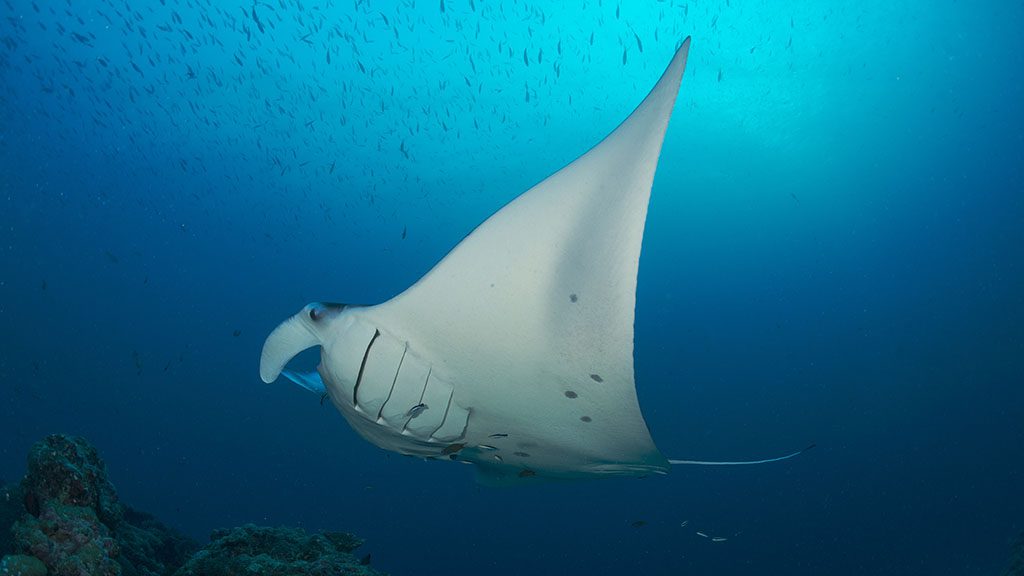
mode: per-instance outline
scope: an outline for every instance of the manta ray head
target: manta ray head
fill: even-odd
[[[330,333],[329,326],[333,324],[349,306],[345,304],[320,302],[314,302],[305,306],[299,312],[277,327],[268,338],[261,353],[260,370],[262,381],[269,383],[276,379],[289,361],[304,350],[322,344],[326,335]]]

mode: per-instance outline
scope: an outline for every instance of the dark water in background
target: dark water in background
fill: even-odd
[[[366,538],[376,565],[397,574],[647,573],[652,574],[996,574],[1004,566],[1010,538],[1024,528],[1024,103],[1024,7],[1018,2],[525,2],[346,2],[0,2],[0,478],[19,478],[29,444],[49,432],[81,433],[99,446],[123,499],[201,538],[212,528],[249,522],[351,530]],[[378,303],[407,287],[488,214],[595,143],[639,103],[685,35],[694,36],[689,63],[654,185],[639,279],[635,349],[640,402],[659,448],[672,458],[758,458],[817,442],[820,448],[799,459],[764,467],[676,470],[668,478],[541,485],[504,490],[477,487],[468,467],[393,457],[358,439],[338,414],[295,386],[259,382],[257,356],[267,332],[310,300]],[[713,545],[694,530],[730,537]]]

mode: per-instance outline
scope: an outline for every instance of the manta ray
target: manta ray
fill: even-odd
[[[532,478],[562,479],[666,474],[672,464],[734,465],[781,461],[804,451],[766,460],[735,462],[669,460],[656,449],[638,404],[633,367],[634,313],[640,251],[653,178],[686,63],[691,39],[686,38],[649,94],[614,131],[586,153],[511,201],[478,226],[415,284],[388,301],[372,306],[312,303],[278,326],[266,339],[260,361],[260,379],[270,384],[282,374],[307,389],[326,395],[360,436],[382,449],[418,457],[455,460],[475,464],[480,482],[495,484],[517,483]],[[320,363],[315,373],[286,370],[285,365],[301,351],[320,345]]]

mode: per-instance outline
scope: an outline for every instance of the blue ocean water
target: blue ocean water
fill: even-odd
[[[0,479],[19,479],[30,444],[53,431],[84,435],[99,447],[123,500],[201,539],[213,528],[248,522],[356,532],[378,568],[397,574],[998,574],[1024,521],[1024,42],[1021,2],[518,1],[271,2],[2,0],[0,17]],[[655,179],[640,265],[635,332],[636,375],[641,406],[658,447],[671,458],[754,459],[819,444],[801,458],[761,467],[677,468],[669,477],[488,488],[475,485],[468,467],[391,456],[358,438],[334,409],[294,385],[260,383],[257,368],[262,340],[278,323],[312,300],[377,303],[408,287],[486,216],[596,143],[639,104],[685,36],[693,36],[690,57]],[[729,537],[713,544],[695,531]]]

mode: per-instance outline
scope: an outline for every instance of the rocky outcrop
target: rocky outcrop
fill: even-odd
[[[95,448],[82,438],[53,434],[32,446],[28,461],[28,472],[19,485],[0,486],[0,576],[223,576],[245,574],[256,576],[355,576],[383,574],[369,568],[369,554],[360,558],[352,554],[363,542],[351,534],[331,532],[308,534],[300,529],[247,526],[214,531],[209,544],[200,550],[197,543],[162,524],[155,517],[122,504],[106,473],[106,469]]]
[[[1024,576],[1024,533],[1021,533],[1018,537],[1012,548],[1011,559],[1007,569],[1004,571],[1003,576]]]
[[[313,534],[294,528],[270,528],[247,525],[241,527],[214,531],[210,544],[197,552],[174,576],[233,576],[239,574],[258,574],[262,576],[298,576],[375,575],[382,574],[368,567],[369,555],[359,559],[351,553],[363,543],[352,534],[328,532]]]
[[[114,488],[107,478],[105,466],[94,447],[81,438],[52,434],[34,445],[28,458],[28,472],[20,484],[21,513],[12,528],[14,556],[8,556],[3,560],[10,570],[12,566],[32,568],[38,565],[25,558],[32,557],[42,562],[50,576],[170,576],[197,546],[195,542],[162,525],[150,516],[136,512],[120,503]]]
[[[0,481],[0,558],[6,555],[16,553],[15,544],[11,528],[24,512],[20,487],[16,484],[5,484]]]

